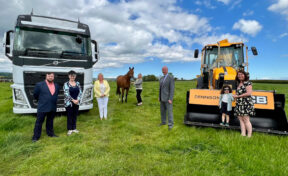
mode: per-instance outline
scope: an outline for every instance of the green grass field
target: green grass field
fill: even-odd
[[[254,133],[252,138],[241,137],[239,131],[227,130],[220,130],[209,128],[196,128],[183,125],[183,119],[185,112],[185,99],[186,91],[195,86],[195,82],[188,81],[176,82],[176,89],[174,99],[174,121],[175,125],[172,131],[168,131],[168,126],[157,127],[160,122],[160,106],[157,100],[158,82],[145,82],[142,96],[144,105],[140,107],[135,106],[136,102],[135,89],[131,89],[127,104],[119,103],[115,94],[116,90],[114,81],[110,83],[111,89],[108,108],[108,121],[100,121],[96,101],[94,103],[94,109],[79,115],[77,125],[80,133],[67,137],[66,132],[66,116],[57,117],[54,122],[54,129],[59,138],[51,138],[47,137],[44,124],[42,136],[37,143],[32,143],[31,139],[35,121],[35,117],[30,115],[15,115],[12,111],[12,95],[9,83],[0,83],[0,175],[133,175],[236,175],[288,175],[288,137],[271,135],[260,133]],[[255,83],[252,88],[264,90],[277,90],[277,93],[286,93],[286,115],[288,107],[288,86],[284,84],[267,84]]]

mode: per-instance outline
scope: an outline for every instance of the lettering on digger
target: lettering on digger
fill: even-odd
[[[268,103],[268,99],[267,96],[252,96],[253,102],[255,104],[266,104]],[[197,99],[212,99],[216,100],[214,99],[219,99],[219,96],[206,96],[198,95],[194,95],[194,98]]]
[[[205,96],[199,95],[195,95],[194,98],[197,99],[219,99],[219,96]]]
[[[255,104],[267,104],[268,102],[267,98],[268,99],[266,96],[252,96],[253,102]]]

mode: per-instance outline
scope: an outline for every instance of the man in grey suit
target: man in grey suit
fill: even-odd
[[[168,128],[170,131],[173,127],[174,122],[173,121],[173,107],[172,103],[174,94],[174,89],[175,85],[174,84],[174,80],[173,76],[169,75],[167,66],[164,66],[162,69],[163,76],[160,78],[159,97],[160,104],[161,118],[161,122],[159,126],[166,125],[166,113],[168,113],[168,124],[169,128]]]

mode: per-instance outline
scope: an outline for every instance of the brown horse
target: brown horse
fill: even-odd
[[[120,94],[121,96],[120,87],[122,91],[122,104],[123,102],[124,91],[126,90],[126,95],[125,102],[127,102],[128,90],[129,92],[130,84],[130,79],[133,78],[134,78],[134,67],[130,68],[129,66],[129,70],[127,74],[123,76],[123,75],[118,76],[117,79],[117,89],[116,94],[119,95],[119,102],[120,100]]]

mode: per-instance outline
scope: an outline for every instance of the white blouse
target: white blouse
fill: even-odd
[[[105,83],[100,83],[100,91],[102,96],[105,92],[106,88],[104,84]]]
[[[222,101],[223,102],[227,103],[228,101],[228,94],[223,94]]]

